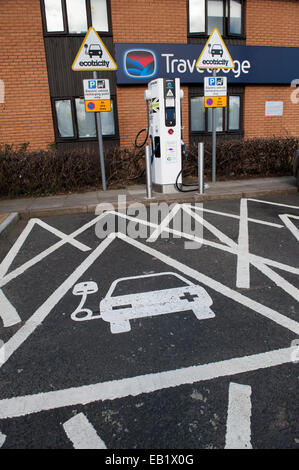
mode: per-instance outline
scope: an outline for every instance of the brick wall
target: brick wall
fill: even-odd
[[[174,43],[187,43],[187,0],[110,0],[113,25],[113,34],[114,42],[127,42]]]
[[[246,45],[253,45],[276,46],[295,47],[299,47],[299,0],[246,0]]]
[[[258,137],[285,136],[299,136],[299,104],[292,103],[291,98],[292,88],[287,86],[247,86],[245,90],[244,117],[244,124],[245,138]],[[299,47],[299,0],[247,0],[246,13],[246,45],[253,45],[293,47]],[[284,113],[282,117],[265,117],[265,101],[283,101],[284,105]]]
[[[187,2],[183,0],[178,1],[168,0],[111,0],[111,10],[113,26],[113,38],[115,43],[119,42],[146,43],[187,43]],[[135,136],[140,129],[147,127],[146,104],[144,100],[144,94],[145,86],[117,86],[118,116],[120,139],[120,143],[122,147],[133,147]],[[188,121],[188,89],[184,87],[183,113],[184,137],[187,141],[189,136]]]
[[[0,143],[20,145],[25,142],[30,142],[30,149],[44,148],[54,141],[54,135],[45,56],[41,17],[40,4],[39,0],[16,0],[12,1],[0,1],[0,78],[5,84],[5,103],[0,105]]]
[[[291,94],[295,89],[283,86],[249,86],[245,88],[244,120],[245,138],[281,136],[285,137],[290,136],[299,136],[299,104],[292,103],[291,98]],[[283,116],[265,117],[265,105],[266,101],[283,101],[284,105]]]

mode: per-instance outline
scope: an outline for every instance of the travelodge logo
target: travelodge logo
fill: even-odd
[[[131,49],[126,52],[124,56],[124,67],[126,74],[130,77],[138,79],[139,78],[148,78],[154,76],[156,72],[157,62],[156,57],[153,51],[145,49]]]

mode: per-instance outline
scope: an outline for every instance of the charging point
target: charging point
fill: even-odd
[[[158,192],[167,193],[171,193],[176,191],[175,187],[176,181],[181,184],[182,158],[182,152],[181,145],[182,141],[181,130],[181,100],[183,97],[183,90],[180,89],[180,78],[170,79],[160,78],[149,82],[148,88],[145,92],[145,99],[148,103],[149,123],[149,127],[148,131],[150,140],[152,159],[151,165],[153,189]]]

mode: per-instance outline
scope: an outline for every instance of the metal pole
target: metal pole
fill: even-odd
[[[107,189],[106,179],[105,166],[104,152],[103,145],[102,131],[101,118],[101,113],[97,111],[96,116],[96,122],[97,126],[98,140],[100,157],[101,171],[102,183],[102,187],[103,191],[106,191]],[[95,71],[93,73],[93,77],[94,79],[98,79],[98,73],[99,72]]]
[[[199,192],[200,194],[204,194],[204,143],[199,143],[198,146],[198,186]]]
[[[147,199],[152,199],[152,186],[151,171],[151,167],[150,150],[149,146],[146,146],[145,149],[145,158],[146,178],[146,185],[147,195]]]
[[[213,107],[212,110],[212,183],[216,182],[216,108]],[[213,77],[216,77],[216,71],[214,68],[213,73]]]

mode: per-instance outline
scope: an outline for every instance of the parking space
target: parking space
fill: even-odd
[[[194,205],[173,205],[155,221],[149,209],[132,207],[126,214],[102,213],[30,220],[15,227],[1,250],[3,259],[0,268],[0,338],[3,342],[0,375],[0,444],[5,448],[81,448],[85,446],[113,449],[279,448],[294,448],[298,445],[296,397],[298,386],[298,348],[299,342],[298,305],[298,229],[299,203],[297,194],[258,200],[243,199]]]

